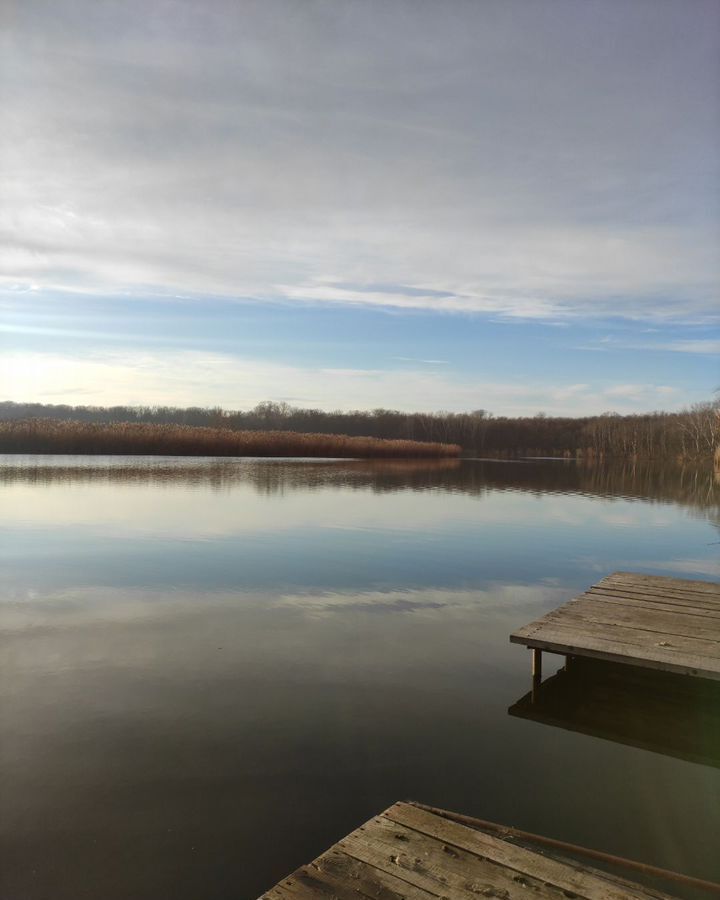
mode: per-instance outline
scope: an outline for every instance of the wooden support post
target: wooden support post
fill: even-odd
[[[542,679],[542,650],[537,648],[532,648],[532,672],[533,682],[539,683]]]
[[[540,686],[542,678],[542,650],[536,648],[532,648],[532,689],[531,702],[536,702],[538,690]]]

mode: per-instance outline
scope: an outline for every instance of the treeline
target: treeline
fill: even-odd
[[[676,413],[658,412],[634,415],[606,414],[588,417],[553,417],[541,415],[513,418],[493,415],[484,410],[461,413],[407,413],[386,409],[346,412],[296,408],[284,403],[264,402],[247,411],[227,411],[220,408],[133,407],[129,406],[101,407],[14,403],[0,403],[0,420],[38,418],[95,423],[136,423],[209,427],[239,431],[291,432],[458,444],[469,454],[499,456],[526,455],[574,456],[579,455],[655,458],[697,458],[712,456],[720,443],[720,422],[718,403],[707,402]]]
[[[184,425],[160,425],[134,422],[105,423],[51,420],[46,418],[0,421],[0,453],[164,455],[172,456],[241,457],[396,458],[429,458],[458,457],[461,448],[457,445],[334,435],[304,434],[295,432],[237,431],[225,428],[196,427]]]

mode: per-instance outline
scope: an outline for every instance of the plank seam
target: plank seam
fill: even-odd
[[[443,895],[434,892],[402,877],[397,871],[392,871],[386,868],[379,868],[376,864],[371,864],[350,852],[346,847],[342,846],[342,840],[332,847],[353,859],[387,875],[391,875],[414,889],[426,891],[430,896],[439,898],[443,900]],[[400,873],[405,870],[399,869]],[[371,898],[371,900],[376,900],[376,898]],[[351,836],[354,832],[347,836]]]

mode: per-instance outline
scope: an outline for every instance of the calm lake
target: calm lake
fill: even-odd
[[[684,751],[661,746],[680,728],[671,715],[655,726],[661,743],[651,749],[507,713],[530,688],[530,653],[507,640],[510,633],[616,569],[715,580],[719,577],[720,490],[711,473],[677,469],[587,467],[572,461],[359,462],[102,457],[0,457],[2,505],[0,620],[1,897],[5,900],[251,899],[393,801],[409,798],[711,879],[720,879],[720,736],[707,709],[698,711],[699,731]],[[545,675],[551,675],[561,659],[545,655]],[[632,730],[644,713],[639,710],[620,725]]]

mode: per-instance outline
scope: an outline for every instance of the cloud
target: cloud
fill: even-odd
[[[661,398],[665,400],[680,393],[678,389],[673,386],[645,384],[617,384],[602,390],[601,395],[606,398],[616,400],[625,400],[648,403],[654,402]]]
[[[591,385],[587,383],[577,383],[555,390],[554,397],[559,400],[569,398],[579,394],[586,394],[591,389]]]
[[[668,341],[638,341],[606,336],[599,339],[596,344],[586,346],[577,349],[602,351],[607,350],[647,350],[659,352],[667,351],[672,352],[705,355],[720,355],[720,340],[712,338],[690,339],[683,339]],[[660,329],[643,329],[643,332],[652,330],[656,332]]]
[[[522,608],[551,606],[552,601],[567,595],[568,590],[559,585],[541,584],[528,585],[522,584],[492,584],[483,589],[459,590],[436,588],[394,591],[378,591],[352,592],[348,590],[286,594],[272,602],[275,607],[288,607],[310,616],[341,615],[360,613],[374,613],[388,615],[421,615],[431,618],[465,617],[469,614],[496,612],[507,608],[509,603]]]
[[[621,384],[605,389],[603,393],[607,397],[616,397],[620,398],[627,397],[635,397],[644,392],[647,388],[647,386],[639,384]]]
[[[716,355],[720,354],[720,340],[705,340],[698,339],[694,340],[687,340],[677,341],[654,345],[653,349],[666,350],[674,352],[700,354]]]
[[[447,360],[435,359],[426,359],[403,356],[394,356],[392,359],[404,362],[419,363],[429,365],[446,365],[450,363]]]
[[[8,180],[3,189],[0,274],[6,285],[29,285],[94,294],[161,293],[484,313],[522,319],[621,316],[647,319],[708,321],[716,316],[718,220],[709,198],[717,186],[717,4],[696,0],[690,17],[683,3],[581,4],[559,0],[550,5],[521,2],[441,5],[334,2],[151,2],[138,17],[131,3],[16,3],[4,43],[3,154]]]
[[[605,411],[611,399],[619,412],[642,411],[671,395],[678,406],[688,401],[682,393],[671,388],[649,384],[625,384],[602,386],[586,383],[566,384],[493,381],[459,374],[447,369],[408,368],[372,369],[284,365],[219,353],[159,350],[155,351],[108,352],[78,356],[63,353],[13,352],[0,356],[0,383],[7,385],[5,399],[20,401],[59,402],[98,405],[128,404],[133,405],[221,406],[231,409],[247,409],[264,400],[283,400],[292,386],[293,405],[329,409],[371,409],[388,406],[408,411],[465,411],[481,407],[509,415],[534,415],[538,410],[557,415],[584,415]]]

